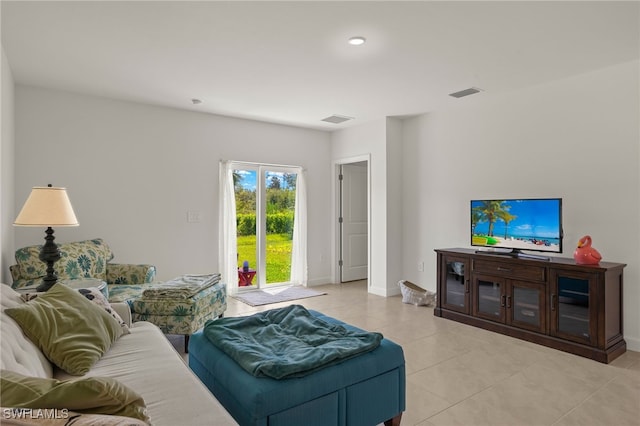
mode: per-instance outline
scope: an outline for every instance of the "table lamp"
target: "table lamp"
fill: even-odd
[[[15,226],[46,227],[45,243],[38,258],[47,264],[46,274],[41,285],[36,290],[40,292],[47,292],[58,280],[54,270],[54,263],[61,258],[58,246],[54,243],[53,226],[60,227],[78,226],[79,224],[77,220],[65,188],[52,187],[49,183],[48,187],[34,187],[14,223]]]

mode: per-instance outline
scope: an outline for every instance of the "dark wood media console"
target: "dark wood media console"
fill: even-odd
[[[623,338],[622,308],[623,304],[623,270],[626,264],[602,262],[598,265],[577,265],[573,259],[554,257],[547,260],[514,257],[460,248],[448,249],[437,249],[437,303],[434,311],[435,315],[593,359],[600,362],[609,363],[626,351],[626,343]]]

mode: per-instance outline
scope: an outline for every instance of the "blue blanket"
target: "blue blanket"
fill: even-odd
[[[329,323],[310,314],[302,305],[293,305],[283,308],[270,310],[245,317],[223,318],[209,321],[205,324],[204,333],[208,340],[234,360],[249,373],[257,377],[269,377],[277,379],[306,376],[317,370],[343,361],[378,347],[383,337],[380,333],[348,330],[341,325]]]

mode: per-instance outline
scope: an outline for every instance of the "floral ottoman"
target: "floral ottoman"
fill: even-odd
[[[189,336],[201,328],[207,320],[223,316],[227,307],[226,294],[226,284],[221,282],[216,283],[189,294],[178,294],[174,295],[153,293],[164,284],[162,283],[155,283],[140,285],[109,285],[109,302],[127,302],[131,308],[133,321],[147,321],[156,325],[166,334],[185,335],[185,350],[188,349]]]

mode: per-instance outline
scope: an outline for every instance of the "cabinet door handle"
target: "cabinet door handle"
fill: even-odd
[[[507,304],[507,308],[511,308],[511,296],[507,296],[506,298]]]
[[[503,272],[511,272],[512,270],[513,269],[501,267],[498,267],[497,270]]]
[[[551,305],[550,307],[552,311],[555,311],[556,295],[557,294],[552,294],[551,297]]]
[[[505,305],[506,295],[502,295],[501,298],[501,307],[504,307]]]

